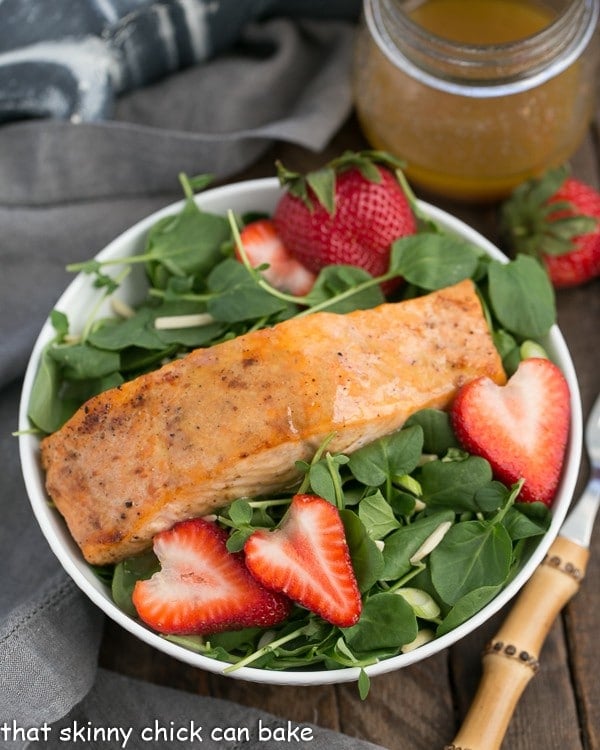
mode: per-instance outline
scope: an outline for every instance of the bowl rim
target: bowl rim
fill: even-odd
[[[47,318],[32,349],[23,382],[19,407],[19,451],[23,476],[32,511],[48,544],[66,572],[89,599],[111,619],[140,640],[180,661],[212,673],[223,674],[226,663],[190,650],[157,634],[119,609],[110,596],[107,586],[102,583],[82,557],[58,512],[50,506],[44,487],[43,472],[39,463],[39,438],[29,432],[30,425],[27,415],[29,397],[42,349],[55,333]],[[580,393],[574,365],[560,329],[554,324],[544,342],[554,360],[558,360],[569,385],[571,400],[571,422],[566,455],[570,458],[565,464],[552,514],[550,527],[517,575],[481,610],[453,630],[411,651],[387,658],[363,669],[371,677],[409,666],[449,647],[480,626],[513,598],[543,560],[565,517],[573,496],[578,477],[582,451],[582,414]],[[234,204],[228,207],[236,211],[235,203],[246,202],[257,210],[267,209],[267,200],[273,205],[282,191],[277,178],[260,178],[223,185],[196,195],[195,200],[202,209],[224,213],[228,208],[213,209],[212,204]],[[362,670],[357,667],[344,667],[339,669],[279,671],[254,667],[241,667],[226,675],[235,679],[267,684],[304,686],[343,683],[357,680]],[[127,245],[131,250],[156,221],[181,209],[186,199],[181,199],[153,212],[121,233],[94,257],[101,259],[123,256],[122,248]],[[465,237],[494,258],[506,263],[509,259],[486,238],[461,220],[425,201],[417,200],[418,208],[445,229]],[[65,309],[82,290],[89,289],[89,279],[80,273],[68,285],[55,304],[55,309]]]

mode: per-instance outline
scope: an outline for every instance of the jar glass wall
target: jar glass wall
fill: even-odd
[[[484,201],[501,199],[523,180],[567,161],[581,142],[591,119],[596,89],[598,0],[549,0],[545,3],[524,0],[364,0],[364,20],[358,37],[354,69],[354,96],[357,115],[367,140],[376,148],[385,150],[405,160],[407,178],[427,191],[461,200]]]

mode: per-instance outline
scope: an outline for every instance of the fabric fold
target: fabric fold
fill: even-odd
[[[65,108],[62,116],[48,106],[47,89],[21,88],[10,82],[2,65],[7,26],[0,26],[0,108],[11,96],[32,97],[30,114],[57,115],[39,119],[19,119],[14,110],[0,130],[0,261],[2,285],[0,327],[0,460],[2,465],[0,542],[3,552],[4,575],[0,593],[0,748],[133,748],[196,748],[190,736],[178,743],[165,742],[162,735],[134,742],[145,726],[189,727],[191,718],[206,726],[202,747],[281,748],[281,741],[257,741],[258,722],[285,729],[287,722],[238,705],[152,685],[97,669],[104,614],[84,596],[61,568],[41,534],[30,507],[20,471],[16,430],[22,376],[37,334],[61,292],[72,278],[64,268],[70,262],[89,259],[128,226],[181,196],[177,173],[213,173],[218,180],[245,169],[278,139],[318,151],[326,145],[351,111],[350,73],[354,24],[341,20],[306,21],[272,16],[228,31],[221,44],[237,41],[212,60],[187,67],[101,106],[115,109],[111,118],[83,121],[77,102],[68,100],[69,87],[61,87],[61,78],[74,68],[55,67],[55,106]],[[63,0],[55,6],[76,14],[116,14],[133,4],[149,5],[145,0]],[[0,20],[13,10],[15,20],[44,21],[45,0],[6,0],[0,4]],[[375,748],[368,743],[314,727],[310,748]],[[251,731],[250,742],[236,743],[210,737],[209,729],[230,726]],[[74,729],[131,729],[130,744],[124,746],[124,736],[113,733],[110,744],[102,741],[102,733],[88,741]],[[191,13],[202,0],[182,0],[149,4],[157,14],[176,8]],[[283,1],[258,3],[265,17],[286,5]],[[115,75],[105,60],[95,72],[99,77]],[[22,45],[35,44],[31,28],[22,29]],[[77,93],[101,96],[106,88]],[[20,55],[16,38],[9,54]],[[291,3],[299,13],[302,3]]]

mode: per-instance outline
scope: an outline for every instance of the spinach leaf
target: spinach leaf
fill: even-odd
[[[421,232],[395,241],[392,246],[390,265],[395,272],[409,282],[423,289],[431,291],[452,285],[473,276],[477,268],[481,251],[473,245],[450,234]]]
[[[388,436],[379,439],[355,451],[350,457],[348,466],[355,478],[360,482],[368,486],[377,487],[393,480],[394,477],[410,473],[417,465],[421,455],[423,440],[423,432],[420,426],[415,426],[400,430]]]
[[[207,280],[208,289],[214,294],[207,301],[207,310],[216,320],[230,323],[258,319],[279,313],[289,308],[289,302],[271,294],[261,286],[256,278],[242,265],[233,258],[228,258],[217,265],[209,274]]]
[[[119,370],[120,366],[120,356],[113,351],[107,351],[84,342],[74,344],[56,345],[48,349],[49,355],[57,362],[61,369],[61,377],[72,380],[83,380],[103,377]]]
[[[416,617],[412,608],[404,598],[393,593],[383,592],[369,597],[364,605],[362,614],[358,623],[352,627],[343,629],[345,641],[355,652],[367,652],[384,648],[399,648],[415,639],[418,631]]]
[[[512,557],[512,543],[508,533],[502,524],[479,521],[466,521],[453,526],[430,555],[430,566],[433,585],[442,600],[448,604],[453,605],[465,595],[478,588],[499,586],[503,584],[509,575]]]
[[[371,538],[375,540],[382,539],[391,532],[399,528],[400,524],[397,520],[391,507],[379,490],[375,493],[364,497],[360,503],[358,511],[359,517],[366,527]]]
[[[52,357],[51,350],[53,343],[49,343],[43,351],[40,358],[39,366],[32,385],[31,395],[28,407],[28,417],[34,425],[45,433],[51,433],[59,429],[79,405],[76,401],[63,401],[58,395],[61,379],[60,368],[56,360]]]
[[[483,487],[492,481],[492,469],[488,461],[478,456],[469,456],[465,460],[451,461],[435,460],[424,464],[421,471],[421,484],[424,500],[429,507],[450,507],[456,510],[479,510],[475,501],[475,493]]]
[[[436,630],[436,636],[438,637],[454,629],[478,612],[496,596],[502,588],[503,584],[488,586],[482,586],[467,593],[459,599],[450,609]]]
[[[539,262],[531,256],[519,255],[515,260],[505,264],[494,260],[490,262],[488,271],[489,283],[489,296],[493,311],[500,324],[509,331],[524,338],[538,338],[545,335],[556,320],[554,290],[546,272]]]
[[[551,513],[548,507],[539,501],[534,503],[517,503],[509,508],[504,518],[504,524],[512,540],[518,540],[541,535],[547,531],[550,525],[551,519]]]
[[[163,350],[165,346],[154,326],[155,315],[152,309],[148,307],[141,307],[134,316],[124,319],[113,318],[102,321],[89,333],[88,338],[89,343],[101,349],[117,352],[129,347],[153,350]]]
[[[450,416],[447,412],[437,409],[430,408],[423,409],[410,416],[405,423],[404,427],[419,425],[423,431],[423,452],[442,456],[451,448],[456,448],[460,447],[451,424]]]
[[[135,583],[139,580],[147,579],[160,569],[160,565],[154,553],[151,551],[137,556],[128,558],[120,562],[115,566],[112,584],[112,597],[118,607],[131,616],[137,616],[136,611],[131,599]]]
[[[157,222],[148,233],[144,254],[148,275],[155,287],[164,288],[170,276],[205,275],[218,261],[222,256],[220,246],[230,238],[230,228],[226,217],[202,211],[191,197],[187,199],[181,211]]]
[[[449,509],[431,513],[430,515],[422,516],[414,521],[389,535],[386,539],[383,551],[384,567],[380,580],[389,581],[398,579],[409,573],[413,567],[409,560],[426,540],[441,524],[454,521],[455,513]]]
[[[359,590],[363,593],[371,589],[379,579],[383,570],[384,563],[382,553],[370,536],[361,520],[354,512],[344,509],[339,512],[344,526],[345,534]]]

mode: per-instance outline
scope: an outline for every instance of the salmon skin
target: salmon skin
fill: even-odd
[[[149,547],[153,536],[182,519],[208,514],[237,498],[263,495],[293,487],[300,477],[294,462],[310,460],[325,438],[335,432],[328,450],[347,453],[400,428],[409,416],[422,408],[447,408],[461,384],[483,374],[500,384],[507,380],[472,282],[467,280],[421,297],[346,314],[321,312],[289,320],[192,353],[150,373],[93,397],[59,430],[41,441],[41,457],[48,494],[62,515],[88,563],[111,564]]]

